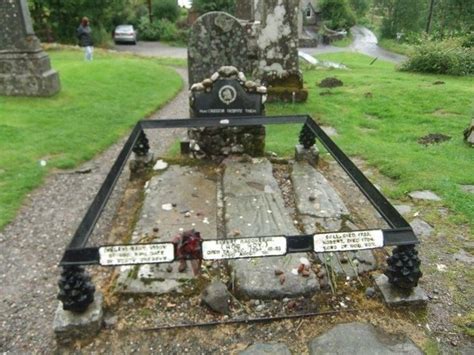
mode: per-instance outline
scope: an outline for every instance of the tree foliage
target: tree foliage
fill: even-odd
[[[179,16],[180,12],[177,0],[153,0],[153,14],[155,18],[160,19],[166,19],[172,22],[176,21]]]
[[[355,15],[348,3],[347,0],[322,0],[320,4],[320,8],[322,13],[322,16],[328,27],[332,29],[348,29],[354,25],[355,25],[356,21]]]
[[[194,10],[202,14],[207,12],[214,11],[223,11],[228,13],[233,14],[235,9],[235,2],[238,0],[193,0],[192,5]]]

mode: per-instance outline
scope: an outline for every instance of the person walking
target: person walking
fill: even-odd
[[[92,61],[93,57],[93,41],[91,35],[92,31],[89,25],[89,20],[87,17],[83,17],[80,25],[77,29],[76,34],[79,41],[79,45],[84,48],[85,58],[86,61]]]

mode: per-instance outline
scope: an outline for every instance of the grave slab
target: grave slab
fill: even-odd
[[[419,218],[415,218],[414,220],[410,222],[410,225],[417,236],[422,238],[431,236],[434,230],[434,228],[429,224],[423,220]]]
[[[337,325],[327,332],[309,342],[309,352],[311,355],[328,354],[352,354],[356,355],[377,354],[424,354],[410,339],[405,336],[398,336],[385,333],[369,324],[358,322],[353,323],[341,324]]]
[[[133,233],[131,243],[146,242],[170,242],[180,231],[194,229],[200,232],[203,239],[213,239],[217,237],[216,215],[216,199],[217,193],[216,182],[205,173],[196,167],[179,166],[173,165],[161,174],[155,176],[149,181],[145,191],[145,197],[141,211]],[[122,266],[117,284],[119,292],[126,293],[152,293],[161,294],[174,291],[179,292],[183,283],[193,278],[190,262],[184,273],[178,271],[178,262],[168,264]]]
[[[326,230],[335,231],[339,230],[342,225],[342,218],[349,216],[349,211],[340,197],[325,177],[313,167],[305,162],[296,162],[293,166],[291,177],[295,193],[295,199],[298,212],[305,220],[304,228],[307,233],[313,233],[317,232],[316,223]]]
[[[253,159],[252,162],[246,163],[229,160],[224,162],[226,168],[223,179],[224,202],[226,213],[225,218],[226,238],[241,237],[285,235],[297,235],[301,233],[294,227],[293,221],[285,207],[281,191],[272,173],[272,167],[268,159]],[[307,278],[294,273],[300,264],[300,257],[306,257],[306,254],[290,254],[283,257],[273,257],[231,260],[229,263],[235,275],[237,293],[243,297],[269,299],[309,295],[319,290],[319,285],[313,272]],[[274,270],[280,270],[284,276],[283,283],[281,275],[276,275]]]
[[[344,219],[349,217],[349,211],[337,192],[325,177],[312,166],[305,162],[296,162],[293,166],[291,177],[295,193],[295,199],[296,205],[305,233],[310,234],[325,231],[338,231],[342,229]],[[337,273],[352,277],[375,269],[377,265],[374,256],[370,250],[362,250],[357,252],[323,253],[318,253],[318,257],[332,269]],[[351,223],[343,225],[350,229],[356,229],[357,227]]]
[[[76,313],[64,310],[61,302],[60,301],[56,311],[53,326],[57,341],[64,344],[69,343],[78,339],[83,339],[96,336],[102,327],[103,313],[103,297],[100,292],[96,291],[94,298],[94,302],[90,304],[85,313]]]
[[[382,294],[384,301],[389,307],[410,306],[424,306],[428,302],[428,298],[426,294],[422,288],[418,286],[411,290],[403,290],[395,287],[390,284],[386,275],[382,274],[374,277],[375,284]]]

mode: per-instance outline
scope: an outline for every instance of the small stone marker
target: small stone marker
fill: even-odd
[[[398,288],[390,284],[386,275],[380,274],[382,275],[374,276],[375,284],[382,294],[384,301],[387,305],[391,307],[408,306],[424,306],[428,302],[428,298],[425,292],[420,286],[416,286],[415,288],[408,290]]]
[[[15,96],[50,96],[56,94],[60,89],[60,85],[58,73],[51,69],[49,57],[41,48],[40,43],[33,30],[31,19],[26,0],[1,0],[0,5],[0,95]]]
[[[209,306],[213,310],[220,313],[225,314],[230,314],[229,302],[231,297],[229,292],[225,284],[220,281],[215,280],[209,285],[204,290],[201,295],[202,302]]]
[[[439,196],[432,192],[428,190],[423,190],[425,191],[416,191],[409,193],[409,196],[413,199],[418,200],[437,201],[441,201],[441,199]]]
[[[224,12],[210,12],[203,15],[196,20],[191,29],[188,44],[188,76],[190,85],[200,82],[209,77],[223,65],[234,66],[240,71],[244,72],[248,71],[248,53],[247,36],[245,30],[236,18]]]
[[[96,291],[94,298],[94,302],[90,304],[85,313],[76,313],[63,310],[62,302],[60,302],[56,311],[53,326],[54,331],[58,342],[63,343],[69,343],[78,339],[83,339],[96,336],[102,327],[103,315],[103,297],[100,292]]]
[[[414,232],[418,237],[422,237],[422,238],[431,236],[434,230],[434,228],[429,224],[423,220],[419,218],[415,218],[410,224]]]
[[[412,341],[405,336],[396,336],[388,334],[376,328],[369,324],[357,322],[342,324],[337,325],[327,332],[309,342],[309,353],[312,355],[335,354],[351,354],[356,355],[379,354],[401,354],[422,355],[423,353]]]
[[[472,119],[470,124],[468,128],[464,131],[464,141],[472,147],[473,145],[474,147],[474,119]]]

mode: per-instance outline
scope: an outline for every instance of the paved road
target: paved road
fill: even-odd
[[[315,55],[327,53],[344,52],[348,51],[362,53],[367,55],[396,63],[402,62],[406,57],[388,51],[382,48],[377,45],[377,39],[373,32],[362,26],[353,26],[351,30],[354,40],[352,44],[347,47],[343,48],[327,45],[323,45],[313,48],[302,48],[303,51],[311,55]],[[147,56],[178,58],[187,58],[187,48],[179,47],[173,47],[160,42],[138,42],[138,45],[117,45],[116,50],[123,52],[130,52]]]

